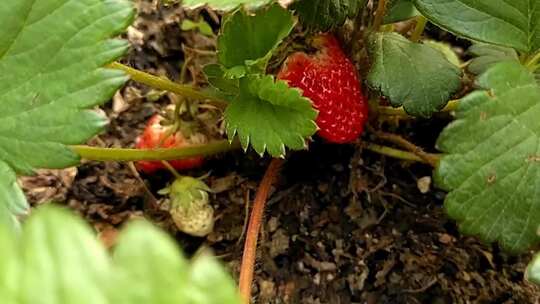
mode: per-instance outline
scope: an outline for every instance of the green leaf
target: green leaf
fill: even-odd
[[[208,81],[214,88],[218,89],[224,93],[234,95],[238,94],[239,90],[239,80],[234,77],[233,78],[225,76],[225,72],[222,66],[218,64],[209,64],[204,67],[203,70],[206,76]]]
[[[86,304],[107,303],[108,295],[112,290],[113,281],[111,265],[105,250],[96,240],[90,228],[80,219],[63,210],[55,208],[43,208],[35,212],[24,225],[22,237],[16,242],[14,254],[10,256],[14,272],[9,279],[20,282],[12,292],[13,300],[6,303],[34,303],[38,294],[40,303]],[[8,280],[7,275],[2,272],[0,276],[4,276],[0,281]]]
[[[183,258],[174,242],[168,235],[146,222],[140,221],[132,223],[121,233],[112,259],[108,254],[102,244],[97,241],[93,232],[84,221],[67,211],[52,205],[37,209],[24,225],[22,234],[19,238],[0,224],[0,247],[2,251],[0,262],[0,293],[3,303],[35,303],[37,294],[41,303],[84,304],[106,304],[110,303],[127,304],[149,303],[202,304],[216,303],[231,304],[239,304],[240,300],[233,281],[213,258],[208,257],[201,263],[198,259],[191,265]]]
[[[215,304],[230,303],[238,303],[238,295],[235,289],[235,283],[216,260],[207,254],[202,254],[202,255],[194,259],[189,275],[189,279],[191,283],[192,289],[189,290],[189,296],[193,303]],[[213,291],[210,293],[207,291]]]
[[[15,172],[6,164],[0,161],[0,224],[7,224],[11,227],[18,228],[19,226],[17,216],[21,216],[26,214],[29,208],[29,207],[23,192],[19,186],[18,186]]]
[[[540,286],[540,254],[539,252],[533,259],[527,268],[526,273],[526,278],[527,280],[536,284]]]
[[[320,0],[316,1],[310,0],[299,0],[293,4],[292,8],[296,11],[299,16],[300,22],[308,28],[321,31],[327,31],[334,27],[343,25],[347,18],[353,18],[358,12],[360,7],[365,5],[366,0]]]
[[[187,285],[188,281],[186,270],[188,266],[187,262],[181,255],[173,241],[163,232],[159,230],[149,223],[144,221],[137,221],[129,224],[120,236],[113,257],[121,275],[120,280],[122,285],[119,289],[126,293],[129,303],[148,303],[177,304],[179,299],[186,299],[189,292],[184,288],[178,288]]]
[[[205,5],[207,5],[212,8],[217,10],[228,11],[232,10],[236,8],[241,5],[243,5],[248,8],[252,9],[260,7],[265,5],[271,2],[271,0],[183,0],[182,5],[190,9],[193,9]]]
[[[460,67],[461,63],[461,62],[458,56],[452,48],[450,44],[433,40],[422,40],[423,44],[427,45],[441,52],[445,57],[448,61],[457,67]]]
[[[227,69],[242,67],[246,66],[255,73],[261,73],[265,70],[267,63],[276,47],[280,44],[283,39],[288,36],[294,25],[294,20],[292,14],[277,4],[258,11],[254,14],[248,12],[244,9],[240,9],[236,11],[224,21],[218,41],[218,54],[219,62]]]
[[[540,48],[540,0],[454,0],[450,1],[432,0],[415,0],[416,8],[432,22],[455,34],[479,41],[510,47],[526,52],[531,53]]]
[[[391,104],[396,107],[401,106],[411,115],[420,116],[428,116],[444,107],[452,94],[458,90],[461,84],[460,79],[461,72],[458,67],[448,61],[441,52],[427,45],[411,42],[397,33],[377,33],[370,37],[369,53],[372,59],[372,66],[367,79],[370,86],[379,91],[390,100]]]
[[[232,100],[225,112],[228,136],[231,141],[237,134],[245,150],[251,144],[257,153],[262,154],[267,150],[274,157],[284,156],[286,147],[298,150],[306,147],[305,138],[312,136],[316,132],[317,127],[314,121],[318,113],[313,109],[310,100],[303,97],[298,89],[290,88],[283,80],[275,81],[273,76],[254,76],[240,79],[240,94]]]
[[[513,61],[518,62],[519,58],[517,53],[514,49],[510,48],[487,44],[481,43],[475,43],[468,49],[468,53],[474,57],[470,62],[468,66],[468,70],[475,75],[479,75],[483,73],[498,62],[507,61]]]
[[[82,143],[100,131],[107,122],[105,118],[89,109],[108,100],[127,79],[123,72],[99,68],[124,54],[128,46],[127,42],[107,39],[121,32],[132,22],[135,11],[130,2],[125,0],[110,1],[94,0],[71,1],[67,0],[19,0],[15,1],[3,1],[0,7],[0,77],[0,160],[2,170],[6,173],[6,164],[17,173],[30,174],[36,168],[61,168],[77,164],[80,158],[65,145]],[[23,207],[22,198],[12,186],[13,173],[0,174],[0,188],[11,187],[11,201],[6,201],[9,197],[1,197],[0,205]]]
[[[211,27],[206,21],[202,20],[201,20],[197,22],[192,21],[192,20],[187,19],[182,22],[180,26],[182,31],[198,30],[204,35],[210,37],[215,36]]]
[[[389,5],[387,12],[384,19],[384,23],[386,24],[398,22],[410,19],[420,15],[418,11],[414,5],[413,0],[392,0]]]
[[[502,62],[490,69],[478,79],[480,87],[486,89],[476,91],[463,98],[456,113],[457,119],[443,131],[438,140],[437,148],[448,154],[443,157],[435,174],[435,179],[438,185],[449,191],[445,204],[448,214],[459,222],[462,230],[466,233],[479,236],[487,242],[498,241],[504,248],[515,252],[524,250],[531,246],[540,242],[540,237],[537,233],[540,221],[540,150],[540,88],[531,73],[518,63],[510,62]]]

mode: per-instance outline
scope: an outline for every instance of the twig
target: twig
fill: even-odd
[[[248,223],[249,219],[250,196],[250,192],[248,188],[245,192],[244,203],[245,201],[245,208],[244,221],[241,234],[238,239],[236,245],[239,245],[242,241],[244,237],[247,230]]]
[[[389,106],[379,106],[377,110],[378,115],[397,116],[401,116],[410,118],[414,118],[414,117],[410,115],[401,107],[397,108]],[[460,101],[461,100],[457,99],[456,100],[452,100],[448,102],[446,106],[441,110],[438,112],[451,112],[457,110]]]
[[[415,154],[426,162],[430,164],[434,167],[436,167],[439,161],[439,157],[432,154],[426,152],[420,147],[416,145],[402,137],[396,134],[387,133],[379,131],[374,131],[375,135],[382,139],[390,142],[400,146],[405,149],[406,149]]]
[[[403,160],[409,161],[420,162],[433,166],[435,165],[425,160],[414,153],[397,149],[368,142],[362,142],[361,145],[364,148],[373,152],[387,156]]]
[[[249,222],[244,248],[240,272],[239,287],[241,295],[243,299],[243,303],[248,304],[250,303],[252,283],[254,275],[254,269],[256,254],[257,243],[262,222],[265,204],[271,187],[277,179],[280,170],[283,163],[283,159],[274,158],[267,169],[258,189],[253,203],[253,207]]]
[[[378,3],[377,10],[376,8],[375,16],[373,24],[373,29],[376,31],[378,31],[381,26],[386,12],[387,0],[379,0]]]

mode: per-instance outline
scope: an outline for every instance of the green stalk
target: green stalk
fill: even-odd
[[[69,147],[83,159],[95,161],[118,161],[122,162],[148,160],[146,161],[159,160],[174,160],[200,156],[208,156],[239,149],[241,144],[237,141],[230,143],[226,140],[221,140],[199,145],[195,145],[179,148],[140,149],[106,148],[95,147],[79,145]]]
[[[117,62],[113,62],[106,67],[121,70],[130,76],[132,80],[149,86],[155,89],[168,91],[188,98],[203,100],[210,100],[222,105],[226,104],[226,102],[202,91],[196,89],[191,86],[178,84],[172,81],[137,70]]]
[[[383,155],[398,159],[409,161],[419,162],[430,165],[434,167],[437,165],[432,162],[430,162],[411,152],[401,150],[393,148],[372,143],[365,142],[362,143],[362,147],[370,151]],[[438,160],[439,156],[434,154],[430,154],[433,158]]]
[[[427,23],[427,19],[423,16],[418,16],[416,19],[416,25],[413,33],[412,34],[410,38],[410,41],[414,42],[418,42],[420,39],[424,31],[425,27]]]
[[[379,106],[377,110],[377,111],[379,115],[394,116],[411,117],[410,115],[406,113],[403,107],[396,108],[389,106]],[[455,100],[453,100],[449,101],[447,105],[441,110],[438,112],[449,112],[457,110],[457,109],[459,105],[459,99]]]
[[[534,55],[530,57],[533,57],[526,62],[526,66],[532,71],[534,72],[538,67],[540,62],[540,51],[539,51]]]

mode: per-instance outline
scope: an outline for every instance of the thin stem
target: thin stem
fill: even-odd
[[[407,114],[403,108],[403,107],[396,108],[389,106],[379,106],[377,111],[379,115],[396,116],[411,117],[413,117],[408,114]],[[458,108],[460,100],[458,99],[456,100],[452,100],[448,102],[448,104],[439,112],[449,112],[454,111]]]
[[[389,147],[367,142],[363,142],[362,145],[363,148],[379,154],[403,160],[419,162],[427,164],[433,166],[433,165],[417,155],[411,152],[401,150]]]
[[[423,16],[420,16],[416,17],[416,25],[414,30],[410,38],[411,41],[414,42],[418,42],[420,39],[424,31],[425,27],[427,23],[427,19]]]
[[[386,12],[387,0],[379,0],[374,19],[373,24],[373,30],[378,31],[381,26]]]
[[[169,161],[163,160],[161,162],[173,175],[176,179],[182,178],[181,177],[181,176],[175,168],[171,165]]]
[[[82,158],[87,160],[100,161],[140,161],[144,160],[148,161],[159,160],[174,160],[188,158],[196,156],[207,156],[229,151],[240,148],[240,143],[235,140],[232,144],[226,140],[222,140],[200,145],[195,145],[179,148],[140,149],[106,148],[94,147],[81,145],[69,147]]]
[[[131,78],[133,80],[159,90],[164,90],[189,98],[196,99],[209,100],[226,105],[226,102],[214,96],[207,94],[204,92],[196,89],[191,86],[178,84],[167,79],[162,78],[132,68],[117,62],[115,62],[108,65],[109,68],[121,70],[128,74]]]
[[[248,304],[250,303],[252,283],[254,275],[254,268],[256,257],[256,253],[257,243],[260,231],[265,206],[271,186],[274,184],[277,179],[283,163],[282,159],[273,158],[267,169],[258,189],[253,203],[253,207],[248,226],[244,248],[240,273],[239,285],[240,293],[243,299],[243,303]]]
[[[540,63],[540,51],[538,51],[535,55],[531,56],[533,57],[527,61],[526,66],[533,71],[535,71],[538,66],[537,64]]]
[[[425,152],[422,148],[414,144],[402,137],[396,134],[387,133],[379,131],[375,131],[375,135],[380,138],[384,140],[388,141],[402,147],[403,148],[408,150],[416,155],[434,167],[436,167],[439,161],[439,156]]]

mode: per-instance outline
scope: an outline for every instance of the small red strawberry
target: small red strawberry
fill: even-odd
[[[176,132],[172,135],[170,131],[173,126],[164,126],[160,123],[164,120],[164,117],[160,115],[154,115],[148,122],[142,134],[137,138],[135,147],[138,149],[173,148],[177,148],[192,145],[192,143],[183,136],[180,132]],[[203,157],[195,157],[185,159],[168,161],[176,170],[183,170],[195,168],[201,166],[204,162]],[[146,173],[152,173],[158,170],[167,168],[159,161],[140,161],[135,165],[142,171]]]
[[[303,95],[312,100],[314,106],[319,112],[316,122],[319,128],[318,134],[323,138],[333,143],[346,143],[354,141],[362,133],[364,125],[368,117],[368,103],[362,92],[359,79],[354,65],[346,56],[335,37],[329,34],[321,34],[314,39],[314,46],[319,50],[313,57],[302,52],[294,53],[287,58],[279,73],[278,78],[287,81],[289,85],[303,90]]]

